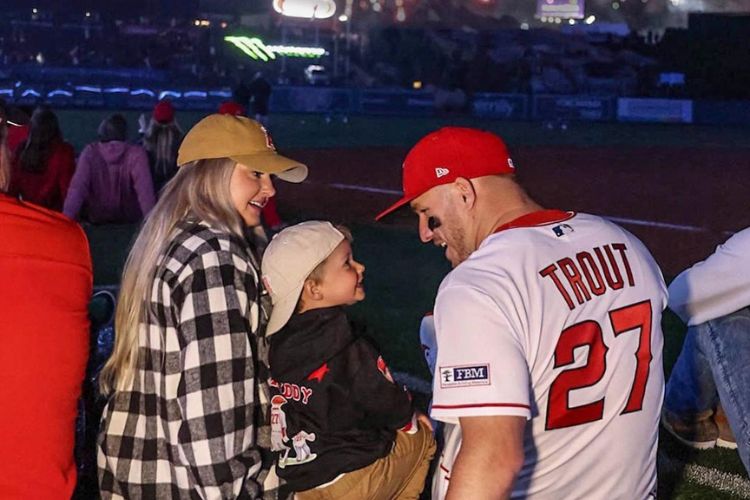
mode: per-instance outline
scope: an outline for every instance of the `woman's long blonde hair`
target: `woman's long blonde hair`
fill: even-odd
[[[138,355],[139,325],[145,320],[156,270],[171,242],[170,238],[177,224],[189,216],[205,221],[214,228],[243,238],[244,223],[232,203],[229,189],[231,176],[236,162],[226,159],[199,160],[181,167],[175,176],[163,188],[159,200],[144,222],[125,263],[115,318],[115,330],[116,338],[113,352],[103,368],[100,377],[100,389],[104,394],[128,388],[133,381]]]

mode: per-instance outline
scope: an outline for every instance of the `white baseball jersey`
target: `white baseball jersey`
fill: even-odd
[[[525,440],[525,461],[513,487],[512,497],[542,499],[644,499],[655,493],[658,426],[663,390],[661,314],[666,304],[666,288],[658,266],[640,241],[620,227],[593,215],[547,210],[521,217],[487,238],[474,253],[447,276],[441,285],[434,310],[438,349],[431,417],[449,423],[445,449],[433,482],[433,499],[445,498],[454,461],[461,447],[459,417],[507,415],[528,418]]]
[[[669,307],[685,321],[688,325],[692,326],[727,315],[750,305],[750,228],[746,228],[732,236],[722,245],[718,246],[715,252],[705,260],[694,265],[677,276],[669,286]]]

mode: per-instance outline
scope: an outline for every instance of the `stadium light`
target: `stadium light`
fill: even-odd
[[[73,93],[67,90],[61,89],[58,89],[48,92],[47,97],[49,98],[61,95],[67,97],[72,97]]]
[[[156,94],[151,90],[143,88],[139,89],[131,90],[130,95],[133,96],[143,95],[147,95],[151,97],[156,97]]]
[[[181,93],[176,91],[169,90],[165,90],[159,93],[159,98],[157,99],[162,100],[168,97],[177,98],[181,98]]]
[[[335,13],[336,9],[336,5],[334,0],[273,0],[273,6],[274,10],[283,16],[304,18],[313,19],[324,19],[332,17]]]

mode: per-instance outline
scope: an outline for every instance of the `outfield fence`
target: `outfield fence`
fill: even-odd
[[[750,125],[750,101],[720,101],[581,95],[569,95],[478,93],[468,97],[459,92],[381,88],[368,89],[318,86],[276,86],[271,96],[270,111],[276,113],[305,113],[350,115],[433,116],[454,113],[492,119],[515,121],[523,120],[555,123],[574,121],[589,122],[686,123],[714,125],[719,124]],[[148,109],[161,99],[170,99],[180,110],[213,111],[223,102],[232,98],[231,88],[193,88],[170,86],[58,84],[46,83],[27,84],[19,81],[0,83],[0,96],[21,105],[33,105],[44,103],[60,108]]]

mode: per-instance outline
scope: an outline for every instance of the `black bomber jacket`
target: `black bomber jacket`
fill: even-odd
[[[355,336],[343,308],[339,306],[313,310],[294,315],[282,329],[270,337],[271,404],[272,444],[277,459],[277,472],[293,491],[303,491],[331,481],[342,473],[353,471],[367,466],[390,452],[395,438],[395,432],[410,422],[413,410],[410,394],[394,383],[388,368],[376,349],[367,340]]]

